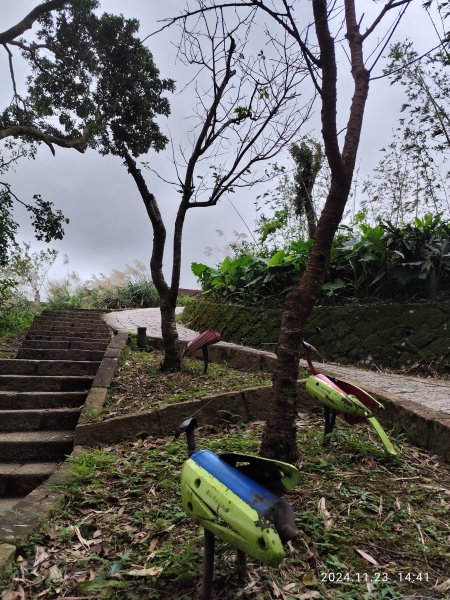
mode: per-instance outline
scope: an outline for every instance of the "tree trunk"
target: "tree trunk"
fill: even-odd
[[[181,370],[182,364],[181,354],[178,342],[178,334],[176,326],[175,309],[175,305],[173,304],[166,298],[161,298],[161,304],[160,308],[161,316],[161,327],[164,346],[164,359],[161,367],[163,371],[177,371]]]
[[[165,355],[162,367],[162,371],[174,371],[181,370],[181,354],[178,342],[178,335],[176,326],[175,311],[179,280],[179,274],[176,286],[169,287],[165,280],[163,272],[163,260],[166,236],[166,230],[154,195],[150,192],[142,175],[130,153],[124,148],[123,155],[129,171],[137,185],[153,228],[153,235],[152,254],[150,264],[152,279],[160,297],[161,327]]]
[[[301,344],[305,325],[321,289],[334,236],[341,220],[349,194],[360,137],[364,112],[369,86],[369,73],[365,68],[362,49],[363,39],[359,31],[359,25],[356,17],[354,0],[345,0],[346,34],[350,49],[354,90],[342,153],[340,149],[336,123],[337,103],[337,69],[335,51],[335,41],[329,30],[329,14],[326,0],[313,0],[313,7],[316,32],[321,54],[322,83],[321,92],[322,107],[321,112],[322,132],[326,154],[331,173],[331,184],[327,199],[316,229],[315,238],[303,277],[296,288],[289,293],[286,300],[277,347],[277,362],[273,379],[273,397],[260,450],[261,455],[293,462],[297,461],[296,429],[297,405],[296,392]]]
[[[312,202],[312,198],[310,197],[307,199],[305,199],[305,211],[307,222],[309,239],[314,239],[316,231],[316,216],[314,207]]]
[[[328,198],[316,229],[316,236],[304,274],[298,286],[289,293],[286,299],[277,346],[277,362],[273,377],[273,399],[270,407],[269,416],[261,443],[260,454],[266,457],[280,459],[289,462],[297,462],[296,429],[297,407],[297,384],[302,340],[305,325],[319,294],[336,229],[341,219],[350,188],[348,184],[343,186],[332,180]]]

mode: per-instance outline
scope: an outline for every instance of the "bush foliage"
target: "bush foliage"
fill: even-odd
[[[411,223],[399,226],[385,220],[373,225],[362,223],[350,226],[342,226],[334,242],[326,277],[322,287],[322,301],[334,303],[374,299],[387,300],[433,299],[440,295],[449,293],[450,287],[450,220],[446,220],[440,215],[427,214],[422,218],[416,217]],[[266,304],[279,306],[280,300],[300,281],[312,242],[299,240],[273,252],[250,252],[246,246],[236,247],[234,257],[226,257],[217,268],[198,263],[192,263],[192,270],[201,284],[203,291],[213,298],[251,304]]]

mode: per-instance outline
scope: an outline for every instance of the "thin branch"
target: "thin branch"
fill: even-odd
[[[0,164],[0,170],[5,170],[7,166],[17,161],[21,158],[27,155],[27,153],[26,152],[22,150],[16,155],[11,158],[7,161],[2,161]]]
[[[410,4],[406,4],[400,12],[396,21],[390,33],[382,47],[379,52],[371,67],[368,69],[369,73],[371,72],[377,63],[391,39],[396,30],[406,11]]]
[[[142,43],[151,37],[161,32],[170,27],[177,22],[181,20],[185,20],[186,18],[202,14],[206,11],[226,8],[253,7],[253,2],[235,2],[231,3],[222,3],[222,4],[210,7],[205,7],[197,10],[191,11],[184,11],[180,16],[159,20],[165,23],[161,28],[149,34],[141,40]]]
[[[12,191],[11,186],[11,185],[5,182],[1,181],[0,180],[0,185],[4,186],[7,190],[10,195],[19,203],[26,208],[28,209],[32,208],[30,207],[32,206],[23,201]]]
[[[389,0],[372,24],[366,31],[362,36],[363,41],[372,33],[383,19],[387,12],[392,9],[402,5],[411,3],[413,0],[399,0],[395,1],[393,0]]]
[[[14,96],[17,105],[18,101],[19,95],[18,95],[14,72],[13,61],[12,62],[13,57],[12,53],[5,43],[3,46],[5,49],[8,55],[8,60],[11,79],[12,81]]]
[[[400,67],[376,77],[370,77],[370,81],[381,79],[394,75],[402,71],[423,58],[427,56],[442,46],[439,44],[421,55],[406,63]]]

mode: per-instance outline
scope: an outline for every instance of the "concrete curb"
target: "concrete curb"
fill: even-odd
[[[409,442],[433,452],[450,462],[450,415],[422,406],[418,403],[406,400],[379,390],[371,385],[364,385],[364,388],[384,405],[385,410],[377,416],[383,425],[405,435]],[[357,381],[347,380],[361,387]],[[332,375],[332,369],[327,373]]]
[[[101,410],[105,401],[109,386],[118,368],[118,362],[128,338],[128,333],[121,331],[116,334],[106,349],[104,355],[87,396],[76,428],[75,429],[75,434],[78,427],[86,423],[86,413]]]
[[[327,367],[321,366],[321,370],[326,374],[343,378],[366,390],[383,403],[385,409],[379,416],[380,420],[385,427],[405,434],[408,441],[431,451],[450,461],[450,415],[405,399],[372,386],[334,372],[332,366]],[[211,362],[224,363],[232,367],[253,371],[273,372],[276,362],[276,355],[266,351],[254,349],[226,342],[219,342],[209,347],[209,358]],[[300,407],[311,407],[313,403],[303,390],[299,389],[298,394]],[[162,339],[149,336],[148,341],[156,348],[162,348]],[[192,354],[197,358],[202,359],[201,350]],[[300,360],[300,368],[306,368],[306,362]],[[179,412],[181,418],[190,414]],[[119,423],[114,422],[114,427],[120,428]],[[254,418],[264,419],[264,415],[260,415]],[[187,342],[180,342],[181,347],[185,346]],[[131,435],[131,420],[128,435]],[[116,419],[127,419],[126,415]],[[146,427],[141,427],[140,431],[144,431]],[[264,414],[267,412],[264,407]],[[109,423],[116,420],[112,419]]]
[[[73,471],[70,462],[66,459],[43,484],[37,487],[11,509],[5,512],[0,518],[0,574],[4,572],[15,556],[17,549],[26,542],[29,536],[36,532],[42,523],[51,516],[62,502],[63,496],[58,488],[70,479]],[[98,410],[103,406],[107,390],[118,367],[118,360],[128,339],[128,332],[119,332],[111,341],[106,350],[87,397],[77,426],[75,430],[75,438],[77,429],[85,420],[85,413],[89,411]],[[75,456],[83,450],[76,445],[68,458]]]
[[[79,426],[76,431],[75,443],[80,446],[91,447],[109,443],[119,443],[123,441],[134,439],[141,434],[158,436],[173,435],[180,423],[195,413],[200,424],[210,423],[219,424],[229,419],[238,418],[245,421],[266,419],[268,412],[268,406],[272,396],[272,387],[256,387],[233,392],[229,392],[196,400],[166,405],[156,410],[143,411],[98,422]]]
[[[415,402],[410,401],[357,380],[335,373],[332,366],[326,367],[321,364],[321,370],[326,374],[345,379],[366,390],[384,404],[385,410],[378,416],[383,425],[405,435],[409,442],[434,452],[450,462],[450,417],[448,413],[432,409]],[[219,342],[209,347],[209,358],[211,362],[225,363],[231,367],[264,372],[273,372],[276,362],[276,355],[269,352],[250,348],[226,342]],[[306,394],[302,394],[299,390],[299,406],[311,406],[312,402]],[[161,340],[157,338],[149,338],[152,344],[161,348]],[[192,355],[201,359],[202,353],[198,351]],[[305,361],[300,361],[300,367],[304,369],[307,365]]]

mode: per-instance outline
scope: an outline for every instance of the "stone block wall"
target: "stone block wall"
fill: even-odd
[[[450,360],[450,301],[437,303],[397,303],[315,307],[305,331],[305,338],[317,348],[327,362],[389,368],[396,371],[437,372],[448,375]],[[282,314],[280,310],[215,303],[197,299],[186,305],[182,318],[183,323],[198,331],[211,327],[221,332],[223,340],[274,352]]]

